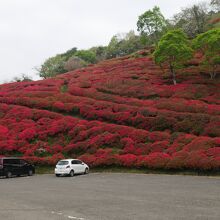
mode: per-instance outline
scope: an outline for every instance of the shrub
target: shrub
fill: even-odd
[[[85,61],[78,57],[74,56],[70,58],[69,59],[67,62],[66,61],[64,66],[65,70],[70,71],[71,71],[85,67],[87,64]]]

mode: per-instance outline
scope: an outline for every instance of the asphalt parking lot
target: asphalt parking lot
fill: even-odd
[[[70,219],[79,220],[158,220],[181,220],[185,219],[189,220],[193,219],[200,220],[220,220],[220,177],[206,177],[190,176],[130,174],[104,173],[92,173],[94,174],[76,176],[72,178],[68,177],[60,177],[58,178],[53,175],[38,175],[31,177],[23,177],[7,179],[0,179],[0,219],[9,220],[66,220]]]

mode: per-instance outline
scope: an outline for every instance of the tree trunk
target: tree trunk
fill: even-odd
[[[216,66],[213,66],[212,70],[210,72],[211,79],[214,79],[216,75]]]
[[[172,75],[172,79],[175,86],[177,84],[176,79],[176,75],[173,67],[170,63],[170,70]]]

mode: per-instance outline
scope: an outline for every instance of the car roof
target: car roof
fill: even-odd
[[[69,161],[76,160],[80,160],[78,159],[63,159],[59,161]]]
[[[6,157],[2,156],[4,157],[0,157],[0,159],[21,159],[23,158],[13,157]]]

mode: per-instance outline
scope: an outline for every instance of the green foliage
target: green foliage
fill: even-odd
[[[86,62],[89,63],[95,63],[96,61],[96,54],[93,52],[89,50],[80,50],[78,51],[73,55],[80,58]]]
[[[155,43],[156,44],[166,28],[167,24],[167,22],[163,15],[162,14],[159,7],[155,6],[152,10],[149,10],[144,13],[145,14],[140,15],[137,24],[137,28],[140,33],[142,37],[142,40],[146,43],[148,40],[151,45],[151,43]]]
[[[65,84],[61,86],[60,91],[62,93],[66,93],[68,90],[68,85]]]
[[[139,36],[135,35],[134,31],[130,31],[129,33],[125,34],[117,35],[113,36],[108,46],[101,46],[93,47],[87,50],[79,50],[75,47],[65,52],[66,53],[59,54],[46,60],[37,71],[39,76],[45,78],[53,77],[60,74],[80,68],[87,66],[89,64],[93,64],[106,59],[111,58],[119,57],[127,55],[137,51],[144,48],[141,42]]]
[[[181,67],[183,63],[187,61],[191,58],[192,58],[192,50],[190,46],[186,36],[183,32],[182,30],[173,30],[168,32],[160,39],[160,40],[156,49],[153,55],[154,55],[155,62],[161,66],[161,67],[164,65],[168,65],[170,69],[173,79],[174,84],[176,84],[175,73],[176,69]]]
[[[105,46],[96,46],[98,47],[94,47],[90,48],[90,52],[91,50],[94,54],[95,52],[97,62],[101,61],[106,59],[107,47]]]
[[[69,58],[73,57],[77,51],[77,48],[75,47],[71,49],[66,51],[66,52],[60,55],[63,57],[64,57],[65,61],[69,60]]]
[[[209,68],[209,72],[211,79],[215,78],[215,77],[217,73],[217,69],[220,64],[220,28],[216,28],[218,29],[213,29],[206,32],[197,36],[193,41],[193,45],[194,49],[203,53],[204,57],[203,63],[201,63]]]
[[[43,63],[38,71],[39,76],[45,79],[48,78],[53,77],[59,74],[66,72],[66,70],[64,68],[65,61],[65,57],[61,55],[57,55],[54,57],[52,57],[48,59]]]
[[[106,49],[106,58],[113,58],[127,55],[137,51],[143,48],[143,45],[141,44],[140,37],[136,35],[135,35],[134,31],[130,31],[130,32],[124,35],[122,33],[120,36],[120,34],[113,36],[107,48]]]

